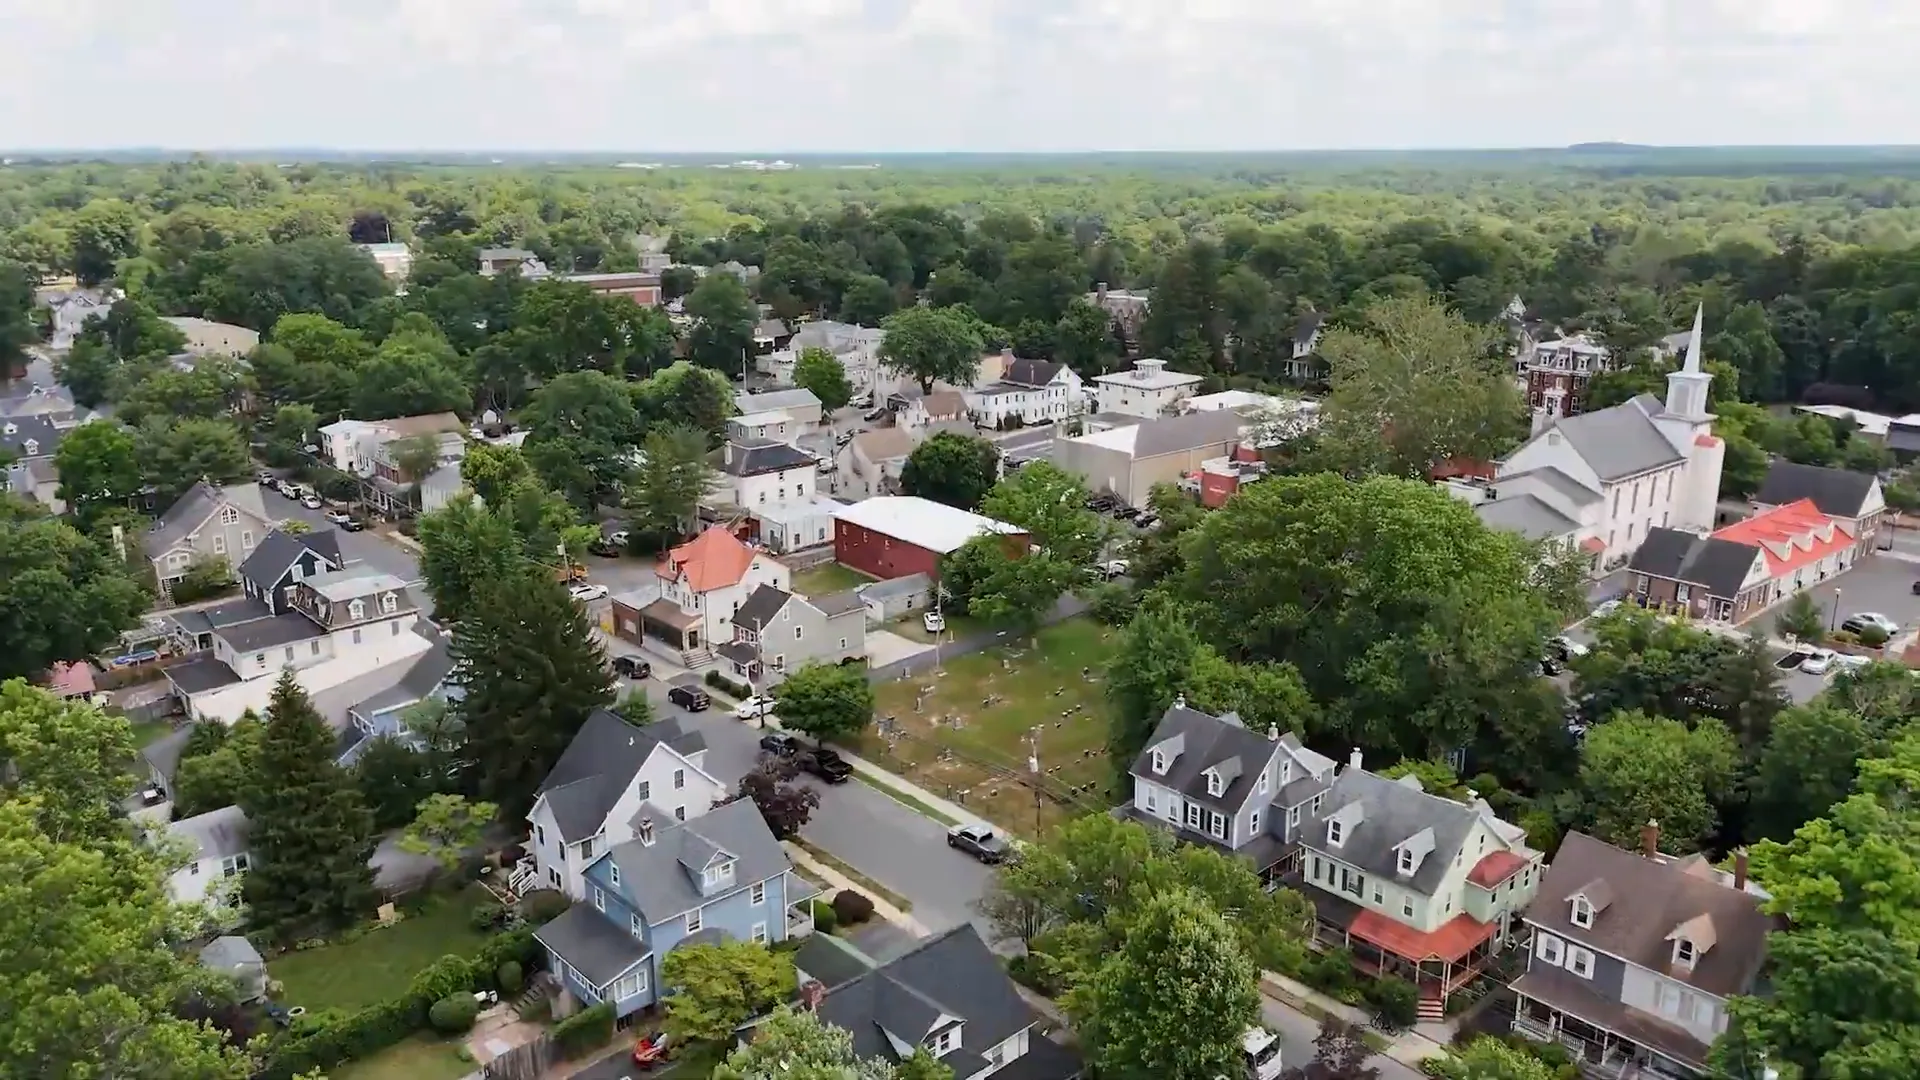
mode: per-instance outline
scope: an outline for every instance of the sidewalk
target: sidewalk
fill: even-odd
[[[1330,1015],[1364,1028],[1369,1027],[1370,1017],[1365,1011],[1338,1001],[1291,979],[1273,972],[1261,972],[1260,987],[1264,995],[1287,1007],[1312,1016]],[[1393,1037],[1382,1054],[1417,1071],[1422,1061],[1444,1055],[1452,1034],[1445,1024],[1420,1024]]]
[[[852,881],[839,872],[816,859],[797,844],[783,843],[783,847],[794,864],[819,881],[828,891],[851,890],[869,898],[874,903],[875,914],[909,933],[917,940],[931,936],[931,932],[915,918],[895,907],[883,898],[874,894],[872,890]]]

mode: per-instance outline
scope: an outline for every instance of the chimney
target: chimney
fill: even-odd
[[[1102,281],[1097,283],[1095,292],[1096,294],[1096,303],[1103,305],[1106,300],[1109,288],[1109,282]]]
[[[1749,874],[1749,857],[1747,848],[1743,846],[1734,851],[1733,888],[1739,891],[1745,891]]]
[[[1355,747],[1350,751],[1349,766],[1350,769],[1356,771],[1363,771],[1363,754],[1361,748]]]
[[[1649,819],[1640,831],[1642,853],[1645,857],[1654,858],[1658,855],[1658,843],[1660,832],[1659,824],[1656,819]]]
[[[1280,735],[1277,725],[1270,725],[1267,733],[1267,737],[1270,742],[1278,742]]]
[[[1182,692],[1177,694],[1172,704],[1174,708],[1183,709],[1187,707],[1187,702],[1184,693]]]
[[[801,1003],[804,1011],[816,1013],[826,994],[826,989],[822,981],[810,979],[801,985],[800,990]]]

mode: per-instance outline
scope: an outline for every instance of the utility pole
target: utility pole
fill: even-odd
[[[758,690],[755,681],[755,672],[764,664],[763,620],[756,618],[754,622],[755,640],[755,662],[747,667],[749,700],[756,702],[756,716],[757,726],[763,730],[766,726],[766,708],[759,700]]]
[[[1041,828],[1042,792],[1040,784],[1042,776],[1039,759],[1039,750],[1041,733],[1044,725],[1035,724],[1030,731],[1030,755],[1028,761],[1028,766],[1031,778],[1030,785],[1033,791],[1035,816],[1034,825],[1035,837],[1039,836]]]

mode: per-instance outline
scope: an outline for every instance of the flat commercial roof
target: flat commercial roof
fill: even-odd
[[[1012,525],[940,503],[914,496],[879,496],[834,509],[836,518],[940,554],[950,553],[976,537],[987,533],[1020,534],[1024,531]]]

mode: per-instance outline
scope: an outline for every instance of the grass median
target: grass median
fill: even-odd
[[[909,901],[815,844],[801,837],[795,836],[792,841],[814,859],[845,877],[855,885],[868,891],[873,896],[893,906],[903,914],[911,911],[912,905]]]

